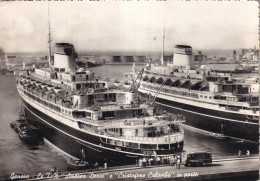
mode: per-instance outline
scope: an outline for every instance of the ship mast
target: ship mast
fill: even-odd
[[[164,22],[163,27],[163,38],[162,36],[163,41],[162,44],[163,42],[162,48],[162,52],[161,61],[161,65],[164,65],[164,48],[165,34],[165,16],[164,14],[163,24]],[[164,12],[165,12],[165,11],[164,10]]]
[[[51,38],[50,23],[50,17],[49,4],[48,7],[48,47],[49,53],[48,51],[49,55],[49,66],[51,67],[52,62],[51,61],[51,45],[52,39]]]

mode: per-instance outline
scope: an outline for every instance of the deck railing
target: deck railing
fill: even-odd
[[[125,136],[121,138],[131,141],[137,141],[151,143],[161,144],[164,143],[164,144],[167,143],[173,143],[182,141],[184,137],[182,133],[180,132],[178,133],[174,133],[167,135],[159,137],[151,137],[135,136]]]
[[[112,120],[108,120],[101,123],[103,126],[103,128],[108,127],[126,127],[130,128],[136,126],[150,127],[155,126],[171,124],[175,124],[179,122],[183,122],[185,120],[184,117],[185,116],[177,116],[176,114],[176,117],[172,117],[170,121],[169,118],[168,118],[164,116],[148,117],[138,118],[134,119],[130,119]]]

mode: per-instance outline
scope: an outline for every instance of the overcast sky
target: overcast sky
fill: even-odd
[[[131,2],[123,1],[108,0],[103,2],[90,2],[86,1],[82,2],[49,2],[51,27],[53,43],[62,42],[66,42],[73,43],[77,51],[160,51],[162,48],[162,36],[164,21],[165,23],[165,51],[172,51],[175,44],[187,44],[197,49],[227,49],[250,48],[258,45],[258,5],[257,1],[234,1],[230,2],[196,1],[187,2],[183,1],[172,1],[162,2],[150,0],[149,2],[132,0]],[[0,2],[0,46],[7,52],[38,52],[47,51],[48,2]]]

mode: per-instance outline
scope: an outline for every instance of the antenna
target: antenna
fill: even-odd
[[[48,51],[49,55],[49,65],[50,67],[52,63],[51,60],[51,45],[52,39],[51,38],[50,23],[50,17],[49,4],[48,5],[48,47],[49,53]]]

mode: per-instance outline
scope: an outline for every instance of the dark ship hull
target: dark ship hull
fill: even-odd
[[[228,113],[223,112],[199,107],[193,105],[189,105],[160,98],[157,97],[156,100],[157,105],[170,112],[175,113],[182,111],[182,114],[184,114],[186,120],[184,124],[197,128],[211,132],[215,133],[219,133],[223,132],[224,135],[245,140],[253,141],[258,142],[259,135],[258,130],[259,132],[259,125],[257,124],[257,120],[251,120],[242,114]]]
[[[66,125],[58,121],[38,110],[33,107],[25,101],[23,100],[25,116],[29,123],[36,127],[39,131],[42,137],[46,139],[53,145],[65,154],[65,155],[79,159],[83,159],[93,164],[97,162],[100,164],[106,163],[110,166],[122,165],[131,164],[135,164],[138,159],[144,156],[146,156],[143,149],[136,149],[106,144],[104,140],[100,137],[77,130]],[[179,142],[179,143],[175,145],[175,149],[167,150],[156,150],[157,154],[160,155],[174,154],[183,150],[183,142]],[[82,150],[84,150],[84,156],[82,156]]]

